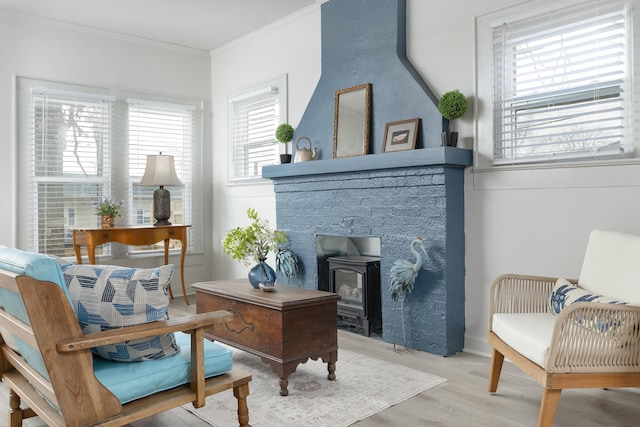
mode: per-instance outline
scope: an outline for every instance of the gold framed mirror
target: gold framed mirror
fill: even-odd
[[[333,158],[345,157],[368,155],[369,143],[370,119],[371,101],[371,83],[364,84],[336,91],[335,98],[334,123],[334,143]]]

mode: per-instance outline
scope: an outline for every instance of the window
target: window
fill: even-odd
[[[485,17],[479,22],[490,32],[492,51],[493,165],[506,164],[630,156],[633,152],[633,135],[631,131],[633,102],[632,98],[633,86],[631,68],[631,15],[629,2],[620,0],[591,0],[576,2],[564,2],[536,9],[534,13],[519,13],[511,16]]]
[[[93,228],[99,226],[99,219],[94,210],[94,202],[109,196],[124,201],[124,224],[153,224],[153,188],[139,186],[146,164],[146,155],[161,152],[174,156],[178,175],[183,185],[178,188],[171,188],[172,221],[176,223],[192,223],[193,201],[193,152],[200,147],[200,132],[199,103],[188,101],[178,103],[139,99],[121,99],[93,89],[25,79],[18,79],[19,104],[18,197],[19,220],[18,241],[21,248],[59,256],[73,256],[72,233],[73,228]],[[97,251],[97,255],[110,254],[110,245],[101,245]],[[154,245],[147,247],[132,246],[130,250],[137,252],[156,249]]]
[[[127,103],[128,107],[128,190],[131,214],[128,223],[145,224],[153,223],[153,193],[158,188],[138,185],[145,171],[147,155],[163,153],[174,156],[176,171],[182,186],[169,188],[171,196],[171,222],[179,224],[191,224],[192,164],[193,133],[195,128],[196,110],[195,106],[155,102],[138,99],[128,99]],[[134,245],[130,250],[134,252],[143,251],[150,248]],[[156,245],[159,249],[164,247],[164,242],[160,242]],[[171,240],[170,245],[179,245],[179,242]]]
[[[286,121],[286,98],[287,94],[286,77],[278,79],[237,93],[229,97],[229,138],[230,144],[229,181],[237,183],[261,180],[263,166],[277,163],[280,148],[275,137],[275,132],[278,125]]]

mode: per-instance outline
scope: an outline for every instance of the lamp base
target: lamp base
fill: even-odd
[[[157,220],[154,226],[167,225],[171,225],[169,219],[171,215],[170,208],[170,192],[162,187],[161,185],[160,188],[154,191],[154,218]]]

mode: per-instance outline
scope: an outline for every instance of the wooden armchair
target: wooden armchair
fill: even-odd
[[[121,426],[190,402],[196,407],[204,406],[206,397],[224,390],[233,389],[233,393],[238,402],[238,420],[240,426],[249,426],[246,398],[249,393],[248,385],[252,375],[237,368],[217,376],[205,378],[204,346],[215,343],[204,342],[204,330],[215,324],[233,320],[234,314],[223,311],[208,313],[85,335],[80,328],[75,314],[65,294],[59,285],[0,269],[0,291],[6,304],[8,293],[21,297],[30,325],[1,307],[0,312],[0,368],[2,379],[10,386],[10,427],[21,427],[23,419],[38,415],[48,426]],[[183,331],[190,335],[190,374],[186,384],[175,386],[123,404],[94,374],[94,357],[91,352],[92,347],[177,331]],[[33,359],[34,354],[27,356],[28,351],[16,351],[16,343],[30,347],[40,355],[47,370],[43,373],[25,359]],[[157,361],[137,362],[136,370],[143,365],[148,369]],[[105,362],[123,365],[134,365],[118,362]],[[22,410],[21,402],[28,407]]]
[[[591,233],[579,280],[564,281],[558,278],[520,275],[504,275],[497,278],[490,288],[489,328],[488,341],[493,347],[488,392],[496,392],[505,356],[544,387],[538,422],[538,426],[552,426],[562,389],[570,388],[615,388],[640,386],[640,307],[636,306],[640,304],[640,238],[613,232],[595,231]],[[571,293],[579,296],[569,305]]]

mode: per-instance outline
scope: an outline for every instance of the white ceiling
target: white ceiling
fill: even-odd
[[[323,0],[0,0],[0,8],[19,13],[97,29],[105,31],[209,51],[301,9]]]

